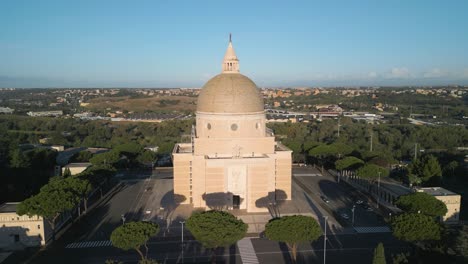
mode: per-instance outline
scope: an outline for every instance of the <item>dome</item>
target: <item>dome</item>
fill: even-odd
[[[263,99],[255,83],[247,77],[239,73],[221,73],[208,81],[203,87],[198,98],[197,109],[198,112],[218,113],[256,113],[264,111]]]

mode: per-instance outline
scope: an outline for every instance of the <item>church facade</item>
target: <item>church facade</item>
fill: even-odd
[[[214,77],[204,85],[198,98],[196,114],[196,125],[192,128],[191,143],[176,143],[172,154],[174,167],[174,193],[176,197],[182,197],[182,204],[191,204],[195,207],[199,207],[219,209],[244,209],[248,212],[265,212],[269,203],[273,203],[278,200],[291,200],[291,159],[292,151],[275,140],[274,134],[266,126],[266,119],[263,100],[259,90],[254,82],[239,72],[239,62],[230,40],[222,65],[222,73]]]

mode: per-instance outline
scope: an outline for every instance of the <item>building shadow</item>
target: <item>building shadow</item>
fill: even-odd
[[[166,229],[168,232],[171,225],[174,220],[172,219],[174,212],[179,205],[186,201],[186,197],[184,195],[178,194],[174,194],[174,190],[169,190],[162,198],[160,204],[163,210],[160,214],[161,219],[165,221],[166,223]]]

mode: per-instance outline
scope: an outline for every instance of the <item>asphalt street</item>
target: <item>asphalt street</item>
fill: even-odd
[[[112,247],[109,242],[111,232],[122,223],[122,214],[126,221],[139,219],[158,220],[164,214],[167,201],[172,199],[172,182],[170,169],[161,171],[141,173],[129,172],[121,176],[121,183],[115,193],[111,193],[101,204],[78,223],[53,245],[39,254],[31,263],[103,263],[108,259],[113,259],[129,263],[137,263],[139,257],[135,251],[125,251]],[[373,251],[378,242],[383,242],[387,253],[394,251],[399,251],[406,245],[394,239],[390,233],[367,234],[351,233],[332,234],[329,229],[327,248],[327,263],[370,263]],[[297,176],[309,191],[301,192],[306,198],[304,202],[320,213],[350,209],[355,199],[359,194],[347,189],[346,185],[336,183],[332,177],[322,176]],[[186,242],[182,251],[179,230],[165,237],[160,236],[148,242],[149,252],[148,257],[155,259],[163,263],[205,263],[209,261],[211,251],[204,250],[199,243],[189,236],[185,236]],[[252,238],[252,243],[260,263],[291,263],[287,246],[280,243],[261,238]],[[323,236],[316,241],[299,245],[298,263],[323,263]],[[233,246],[216,252],[218,263],[242,263],[237,246]],[[356,224],[368,225],[381,223],[375,222],[378,217],[375,213],[357,209],[356,214]],[[330,202],[326,203],[320,199],[320,195],[326,195]],[[162,231],[165,224],[160,223]],[[330,220],[328,227],[332,228]]]
[[[328,174],[323,175],[315,168],[309,166],[307,167],[297,167],[293,168],[293,176],[300,185],[302,185],[312,199],[314,204],[321,207],[339,222],[343,226],[352,226],[353,218],[353,205],[354,207],[354,226],[364,226],[368,227],[377,226],[384,226],[385,222],[369,199],[350,186],[343,182],[338,183],[334,177]],[[355,204],[358,199],[368,204],[371,209],[365,209],[363,205]],[[344,213],[348,217],[342,217]],[[324,197],[327,202],[324,202]]]

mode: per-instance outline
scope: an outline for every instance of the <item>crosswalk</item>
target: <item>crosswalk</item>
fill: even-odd
[[[69,249],[84,248],[90,248],[103,247],[112,246],[112,244],[110,240],[107,240],[103,241],[85,241],[72,243],[68,244],[65,248]]]
[[[237,242],[237,244],[241,257],[242,263],[245,264],[258,264],[259,262],[254,249],[251,241],[250,238],[243,238]]]
[[[354,227],[355,231],[358,233],[386,233],[391,232],[391,229],[387,226],[376,226],[372,227]]]

